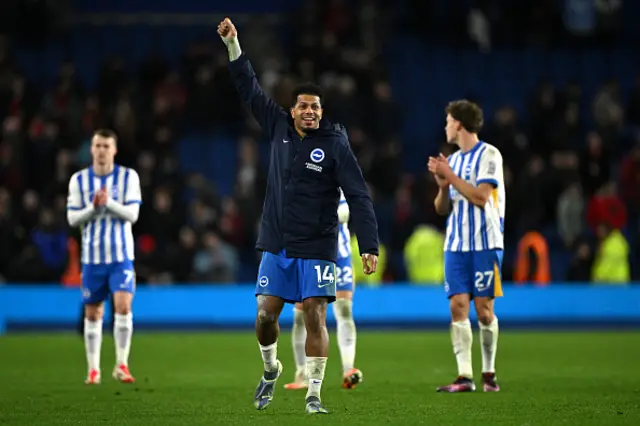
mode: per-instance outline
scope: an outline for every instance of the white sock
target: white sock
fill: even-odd
[[[292,343],[294,354],[294,358],[296,366],[296,376],[299,372],[306,373],[306,354],[305,347],[307,335],[304,318],[304,312],[294,307],[294,319],[292,331]]]
[[[116,313],[114,316],[114,336],[116,352],[116,363],[118,366],[123,365],[128,365],[128,361],[130,350],[133,331],[133,326],[132,313],[124,314],[125,315]]]
[[[459,376],[470,378],[473,378],[472,360],[471,353],[473,336],[471,326],[469,319],[463,321],[453,322],[451,325],[451,336],[453,347],[457,362]]]
[[[276,371],[278,367],[277,364],[277,341],[270,345],[266,346],[260,345],[260,348],[264,365],[264,370],[268,372],[272,372]]]
[[[86,356],[89,370],[100,370],[100,361],[102,337],[102,331],[103,321],[101,320],[92,321],[86,318],[84,320],[84,336]]]
[[[342,362],[343,372],[346,373],[354,368],[354,364],[356,352],[356,326],[353,319],[352,308],[352,301],[347,299],[338,299],[333,303],[334,314],[336,318],[338,343]]]
[[[308,390],[305,398],[312,396],[320,398],[321,389],[327,361],[327,357],[306,357],[306,368],[308,380]]]
[[[498,319],[495,315],[493,320],[489,325],[485,325],[479,322],[480,332],[480,339],[482,350],[482,355],[483,373],[495,373],[495,360],[496,356],[499,331]]]

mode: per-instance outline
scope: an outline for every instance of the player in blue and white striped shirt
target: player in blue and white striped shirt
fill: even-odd
[[[129,370],[128,363],[133,327],[131,308],[136,281],[134,266],[134,241],[131,227],[138,219],[141,200],[140,178],[135,170],[117,165],[114,161],[117,150],[117,138],[112,130],[97,130],[93,137],[91,147],[93,165],[75,173],[70,179],[67,206],[67,218],[71,227],[81,227],[82,296],[85,307],[84,339],[89,372],[85,384],[100,384],[100,355],[102,338],[103,304],[109,293],[113,294],[114,312],[114,337],[116,349],[116,364],[112,377],[124,383],[133,383],[134,379]]]
[[[494,313],[494,299],[502,296],[501,275],[505,206],[505,194],[502,156],[496,147],[479,140],[478,135],[483,123],[483,113],[479,106],[466,100],[451,102],[446,109],[447,117],[446,134],[448,142],[461,148],[447,159],[443,156],[429,159],[429,169],[434,175],[440,189],[435,201],[435,207],[439,214],[448,216],[445,244],[445,290],[449,298],[452,318],[451,335],[459,372],[458,377],[452,384],[438,388],[440,392],[466,392],[475,390],[471,359],[472,331],[469,319],[470,301],[473,299],[479,322],[483,367],[483,387],[485,392],[499,392],[495,374],[495,361],[499,329],[498,320]]]
[[[341,189],[339,203],[337,211],[339,223],[338,244],[336,268],[336,301],[332,304],[336,320],[337,334],[343,369],[343,388],[350,389],[356,386],[362,380],[362,372],[354,367],[356,348],[356,326],[353,318],[352,303],[355,286],[352,263],[351,238],[348,226],[350,211],[344,194]],[[296,365],[295,381],[284,386],[287,389],[303,389],[308,387],[305,371],[306,351],[305,353],[306,333],[302,304],[296,303],[294,307],[294,322],[292,330],[292,340]]]

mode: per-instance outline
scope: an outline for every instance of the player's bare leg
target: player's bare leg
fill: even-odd
[[[483,388],[485,392],[498,392],[500,388],[496,380],[495,367],[495,363],[499,331],[498,319],[494,313],[494,298],[486,297],[476,297],[474,300],[476,312],[479,320],[480,335],[480,339],[482,351],[482,360],[483,368],[482,372],[483,382]]]
[[[256,320],[256,335],[259,343],[264,365],[264,372],[256,389],[254,397],[254,406],[259,410],[265,409],[272,402],[276,382],[282,371],[282,365],[277,358],[277,341],[280,333],[278,321],[281,312],[284,306],[284,300],[278,297],[263,295],[257,295],[258,310]]]
[[[353,292],[349,291],[338,291],[336,294],[336,300],[333,305],[334,314],[336,319],[337,335],[343,370],[343,388],[348,389],[354,388],[362,379],[362,372],[354,367],[356,351],[356,339],[357,335],[355,322],[353,318],[352,304],[353,296]]]
[[[129,364],[128,360],[130,351],[133,332],[133,322],[131,309],[133,296],[130,292],[119,291],[114,293],[113,297],[114,309],[114,328],[113,333],[116,352],[116,363],[113,373],[113,378],[123,383],[132,383],[136,381],[129,370]]]
[[[307,331],[306,350],[307,357],[306,362],[306,370],[309,383],[306,398],[306,412],[310,414],[327,413],[327,411],[321,404],[321,389],[326,366],[329,346],[329,338],[326,323],[326,315],[328,303],[327,299],[323,297],[312,297],[304,300],[303,305],[305,316],[305,323]]]
[[[84,321],[84,329],[83,331],[88,369],[88,373],[85,384],[99,384],[101,380],[100,365],[100,361],[102,337],[103,318],[104,312],[103,303],[85,304],[84,309],[85,316]]]
[[[296,368],[294,379],[294,381],[285,385],[285,389],[294,390],[301,389],[305,389],[308,387],[308,383],[306,375],[306,349],[305,349],[307,333],[304,318],[303,303],[296,303],[294,307],[294,318],[292,330],[292,343]]]
[[[470,294],[455,294],[450,299],[450,308],[452,320],[451,327],[451,338],[454,352],[458,367],[458,377],[452,384],[438,388],[437,392],[448,392],[452,393],[461,392],[470,392],[475,390],[475,385],[473,381],[472,358],[471,350],[473,337],[472,333],[471,324],[469,320]]]

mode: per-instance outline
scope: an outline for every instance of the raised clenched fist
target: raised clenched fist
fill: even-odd
[[[231,40],[237,38],[238,34],[237,30],[235,26],[229,18],[225,18],[218,26],[217,31],[221,38],[226,42]]]

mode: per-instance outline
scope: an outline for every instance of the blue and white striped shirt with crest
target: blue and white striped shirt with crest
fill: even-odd
[[[478,251],[504,248],[504,219],[506,206],[502,156],[497,148],[480,140],[470,151],[465,153],[458,151],[451,155],[448,161],[454,173],[467,182],[475,186],[485,183],[493,184],[494,189],[483,209],[471,203],[451,185],[449,191],[450,199],[453,207],[447,221],[447,227],[444,247],[444,251],[461,252]]]
[[[104,265],[135,260],[134,241],[131,222],[123,219],[104,207],[100,207],[81,228],[81,264]],[[106,188],[109,198],[125,206],[141,203],[141,190],[139,176],[135,170],[121,166],[115,165],[113,172],[103,176],[96,175],[92,167],[86,168],[75,173],[70,179],[67,209],[71,211],[80,211],[90,206],[96,193],[102,188]]]

